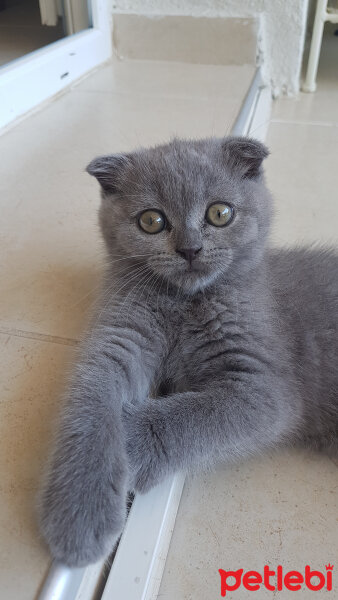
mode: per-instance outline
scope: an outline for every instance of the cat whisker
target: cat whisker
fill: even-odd
[[[71,304],[71,308],[73,308],[77,306],[86,299],[90,296],[94,294],[101,286],[102,288],[102,280],[106,279],[108,275],[104,275],[102,276],[100,281],[96,286],[92,288],[83,296],[79,299],[72,305]],[[145,254],[133,255],[132,255],[117,259],[118,260],[109,261],[109,265],[125,260],[129,260],[138,257],[144,257],[151,256],[154,254],[150,253]]]
[[[143,291],[147,286],[148,282],[151,280],[152,276],[152,272],[146,273],[144,277],[142,279],[139,284],[139,286],[136,286],[135,292],[135,294],[137,290],[139,296],[143,295]],[[132,305],[132,301],[130,301],[129,304],[129,309],[127,315],[127,321],[129,318],[129,316]]]
[[[143,282],[147,279],[149,275],[148,271],[141,273],[140,281],[139,281],[134,285],[125,298],[121,305],[117,314],[117,319],[123,312],[123,310],[127,309],[126,322],[127,324],[128,322],[131,307],[135,296],[136,291],[139,289]],[[129,301],[128,303],[128,299],[129,297]]]
[[[160,277],[160,275],[155,273],[154,276],[154,278],[149,287],[149,291],[146,299],[145,306],[147,307],[152,293],[156,286],[156,284]]]
[[[160,295],[164,280],[164,279],[161,275],[161,283],[158,292],[156,306],[156,315],[158,318],[159,307],[159,303]]]
[[[113,264],[124,260],[132,260],[136,258],[142,258],[150,256],[152,256],[152,253],[147,253],[149,254],[141,254],[125,256],[120,258],[109,261],[109,264]]]
[[[145,270],[149,268],[148,265],[143,265],[135,268],[130,269],[123,277],[124,280],[127,275],[128,279],[118,290],[114,291],[114,286],[115,282],[109,287],[104,299],[102,300],[105,302],[96,320],[99,321],[103,313],[106,309],[108,305],[109,301],[117,297],[120,292],[132,281],[140,275]],[[113,290],[114,292],[111,296],[111,293]],[[128,276],[131,274],[131,277]]]
[[[140,289],[140,294],[144,295],[143,294],[143,292],[146,290],[147,286],[150,286],[152,282],[154,277],[155,277],[155,274],[152,272],[150,276],[148,278],[144,283],[141,290]],[[147,300],[144,304],[144,309],[146,309],[147,305]]]

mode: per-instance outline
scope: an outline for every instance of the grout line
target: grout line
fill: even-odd
[[[170,95],[166,91],[162,92],[143,92],[138,90],[134,94],[134,96],[139,96],[143,98],[177,99],[202,101],[207,100],[218,100],[223,103],[225,99],[232,102],[233,98],[232,94],[216,92],[211,98],[210,94],[206,95],[199,95],[197,99],[196,95],[192,92],[188,93],[186,92],[178,93],[176,92]],[[80,94],[99,94],[124,97],[130,96],[130,92],[127,90],[119,90],[113,89],[109,90],[97,89],[79,89],[75,88],[70,91]]]
[[[63,345],[72,346],[76,346],[79,341],[71,338],[65,338],[58,336],[49,335],[36,332],[32,332],[14,328],[8,328],[0,326],[0,334],[6,334],[11,336],[18,337],[40,341],[44,342],[55,343]]]
[[[337,122],[317,121],[302,121],[282,119],[276,119],[272,118],[270,122],[272,123],[283,124],[307,125],[319,126],[330,127],[338,127],[338,123]]]

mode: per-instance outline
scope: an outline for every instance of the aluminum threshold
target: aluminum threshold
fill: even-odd
[[[70,600],[76,597],[84,577],[85,569],[71,569],[55,561],[54,560],[43,586],[43,588],[38,596],[39,600]]]
[[[155,600],[159,589],[167,554],[184,485],[184,476],[179,474],[155,488],[145,495],[137,495],[134,500],[108,577],[103,592],[100,596],[101,600]],[[54,561],[47,576],[37,600],[98,600],[97,583],[105,566],[105,560],[83,569],[72,569]],[[252,135],[264,141],[271,105],[271,94],[269,88],[263,84],[259,67],[256,71],[231,131],[231,135]]]

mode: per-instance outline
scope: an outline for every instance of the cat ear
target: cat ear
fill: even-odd
[[[237,172],[243,178],[247,178],[254,179],[259,177],[262,171],[261,166],[264,159],[268,156],[269,152],[266,146],[257,140],[250,138],[233,136],[235,137],[226,137],[222,144],[223,155],[227,165],[229,165],[231,169]]]
[[[129,156],[124,154],[115,154],[111,155],[101,156],[92,160],[87,167],[86,171],[97,179],[104,190],[110,193],[116,193],[118,190],[118,185],[119,181],[127,169],[131,162]]]

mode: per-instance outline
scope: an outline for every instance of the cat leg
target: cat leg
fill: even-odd
[[[255,454],[295,436],[301,421],[301,409],[281,380],[271,377],[262,377],[236,373],[236,377],[223,380],[200,391],[179,393],[158,399],[151,399],[144,405],[138,407],[124,406],[124,424],[126,429],[128,456],[133,476],[132,486],[138,491],[145,492],[168,475],[180,470],[194,470],[207,467],[221,461],[226,461]]]
[[[120,327],[101,327],[95,331],[85,345],[71,385],[66,397],[66,401],[54,450],[51,457],[39,501],[39,518],[41,531],[49,546],[53,557],[71,566],[81,566],[97,560],[110,552],[122,530],[126,514],[126,501],[128,474],[128,465],[122,417],[122,406],[124,402],[147,396],[161,352],[156,340],[163,345],[160,334],[155,331],[155,340],[141,326],[138,331]]]
[[[66,406],[59,429],[57,442],[50,460],[39,500],[39,522],[41,531],[49,546],[52,556],[70,566],[81,566],[94,561],[106,554],[112,547],[122,529],[125,518],[125,504],[127,473],[127,464],[121,424],[121,417],[118,406],[110,406],[108,400],[111,394],[106,389],[102,397],[76,382],[73,392],[66,400]],[[102,377],[97,371],[96,377]]]

